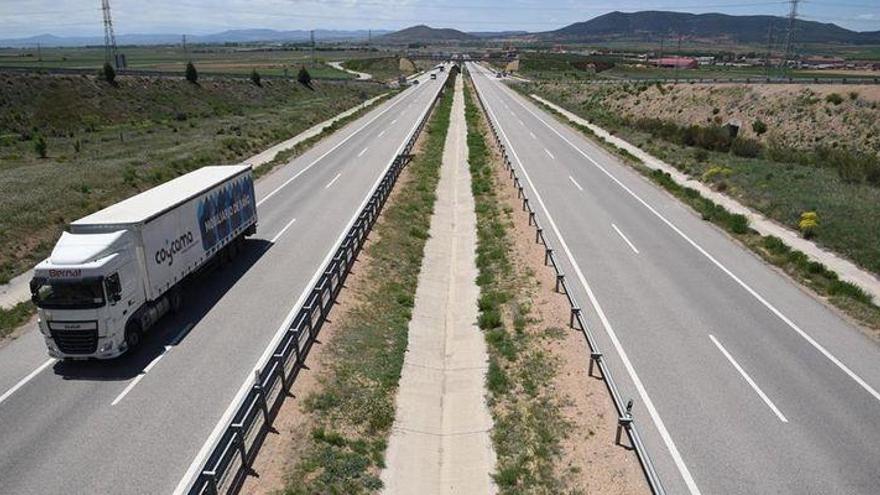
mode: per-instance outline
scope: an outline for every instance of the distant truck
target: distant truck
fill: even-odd
[[[229,259],[237,253],[244,237],[256,233],[257,215],[252,170],[250,165],[203,167],[73,222],[61,236],[49,257],[37,265],[30,285],[33,301],[38,308],[39,326],[51,357],[111,359],[137,347],[144,333],[166,313],[179,308],[182,302],[181,284],[211,261]]]
[[[431,73],[430,78],[430,79],[435,80],[437,79],[437,73]]]

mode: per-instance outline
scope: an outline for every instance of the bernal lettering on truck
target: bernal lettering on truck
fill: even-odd
[[[80,278],[82,274],[82,270],[78,268],[76,269],[49,269],[48,274],[50,278]]]
[[[253,182],[252,177],[248,175],[218,190],[201,201],[198,207],[199,224],[201,232],[203,249],[208,252],[219,242],[231,235],[234,231],[251,220],[255,213],[255,206]]]
[[[190,248],[193,242],[194,237],[191,231],[187,231],[187,232],[172,240],[166,240],[164,245],[166,246],[156,251],[154,258],[157,264],[161,264],[167,262],[168,266],[172,265],[176,254],[184,252]]]

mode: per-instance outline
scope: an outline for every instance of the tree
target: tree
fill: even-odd
[[[307,87],[311,88],[311,77],[305,66],[302,66],[297,76],[297,80],[302,84]]]
[[[763,134],[767,131],[767,127],[765,123],[759,119],[756,119],[752,124],[752,130],[759,136]]]
[[[188,81],[194,84],[198,84],[198,73],[195,67],[192,62],[188,62],[186,67],[186,71],[185,76]]]
[[[38,135],[34,142],[34,149],[40,158],[47,158],[47,143],[45,139],[42,135]]]
[[[105,63],[102,70],[101,75],[104,80],[110,84],[115,86],[116,71],[110,63]]]
[[[261,78],[260,74],[255,70],[257,69],[253,69],[251,76],[251,80],[256,86],[261,87]]]

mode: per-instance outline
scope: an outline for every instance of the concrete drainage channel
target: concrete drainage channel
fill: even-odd
[[[198,472],[188,474],[174,493],[203,494],[236,493],[249,473],[251,465],[293,383],[304,366],[305,360],[332,307],[355,260],[401,172],[411,157],[410,153],[443,91],[442,84],[413,132],[366,203],[323,270],[289,325],[272,351],[257,364],[251,386],[237,397],[232,416],[198,465]]]
[[[656,495],[665,495],[666,493],[637,429],[631,412],[633,403],[631,399],[625,403],[615,383],[594,336],[584,321],[580,307],[568,288],[566,279],[558,264],[553,249],[548,242],[540,225],[522,184],[507,154],[505,147],[489,114],[479,91],[475,91],[478,102],[500,150],[505,168],[517,191],[517,197],[522,199],[522,209],[529,214],[529,224],[536,228],[535,241],[545,247],[545,265],[552,266],[556,274],[556,291],[565,294],[571,307],[569,326],[578,330],[584,335],[590,349],[590,361],[588,375],[593,376],[593,367],[598,367],[600,375],[606,385],[618,414],[618,425],[615,443],[620,444],[622,433],[626,432],[633,448],[636,453],[652,493]]]

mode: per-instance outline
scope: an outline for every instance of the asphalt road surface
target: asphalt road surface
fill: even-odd
[[[435,81],[423,76],[420,85],[407,89],[257,183],[259,233],[247,241],[245,250],[232,264],[209,273],[187,289],[183,311],[162,321],[137,351],[114,361],[69,363],[48,360],[41,335],[35,329],[0,349],[0,493],[9,494],[101,493],[142,494],[172,493],[228,406],[307,285],[352,222],[360,206],[370,194],[449,74],[443,71]]]
[[[607,152],[509,88],[476,64],[467,64],[541,222],[561,261],[571,288],[603,350],[623,394],[635,400],[634,415],[668,492],[672,494],[878,494],[880,485],[880,347],[830,309]]]

